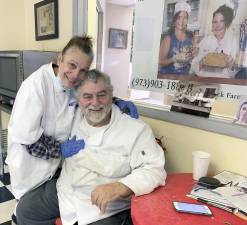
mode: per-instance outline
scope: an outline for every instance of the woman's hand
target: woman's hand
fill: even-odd
[[[67,158],[72,156],[78,153],[79,151],[84,149],[85,145],[85,143],[83,139],[76,140],[76,136],[73,137],[73,138],[65,142],[60,145],[61,153],[64,158]]]
[[[235,62],[233,58],[231,57],[233,56],[227,55],[226,54],[226,59],[228,67],[228,69],[233,71],[235,66]]]

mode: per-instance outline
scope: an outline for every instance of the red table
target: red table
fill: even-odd
[[[172,204],[172,201],[181,201],[194,203],[198,203],[197,201],[186,196],[187,193],[189,193],[192,187],[193,183],[195,183],[192,178],[192,174],[170,174],[167,178],[165,187],[158,187],[155,191],[149,194],[137,197],[132,197],[131,204],[131,214],[134,225],[247,225],[247,221],[239,218],[231,213],[225,211],[212,206],[209,206],[213,214],[211,217],[207,216],[189,214],[176,212]]]

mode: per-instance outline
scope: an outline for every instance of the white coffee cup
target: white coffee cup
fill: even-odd
[[[195,151],[192,153],[193,157],[193,178],[194,180],[198,180],[202,177],[206,176],[207,174],[208,169],[210,161],[210,159],[211,155],[209,153],[201,151]]]

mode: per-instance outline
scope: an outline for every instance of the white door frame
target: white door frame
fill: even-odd
[[[72,14],[73,12],[72,27],[72,34],[75,35],[80,35],[87,34],[88,28],[88,0],[73,0],[73,9]]]

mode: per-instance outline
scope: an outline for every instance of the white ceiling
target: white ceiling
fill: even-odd
[[[136,4],[136,0],[106,0],[107,3],[115,4],[120,5],[127,6],[131,5],[135,5]]]

